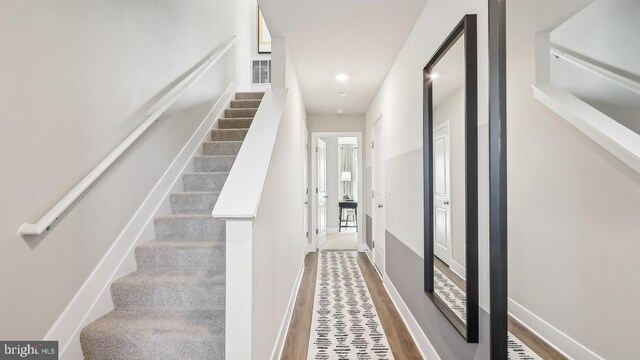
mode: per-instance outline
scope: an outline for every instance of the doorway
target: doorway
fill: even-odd
[[[372,236],[374,247],[373,252],[374,264],[383,277],[385,273],[385,235],[386,231],[385,218],[386,183],[385,162],[385,141],[383,121],[381,116],[373,126],[372,133],[372,167],[373,213],[373,232]]]
[[[313,240],[312,250],[352,250],[363,251],[364,238],[362,229],[361,210],[363,205],[362,191],[363,187],[362,182],[362,151],[361,147],[362,133],[358,132],[312,132],[311,187],[312,210],[311,219]]]

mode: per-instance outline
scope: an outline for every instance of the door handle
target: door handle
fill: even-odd
[[[304,205],[308,205],[308,201],[306,201],[305,200]]]
[[[329,196],[325,195],[324,198],[327,199],[328,197]]]
[[[378,208],[382,208],[385,207],[381,204],[378,204],[377,206]]]
[[[444,205],[449,205],[450,202],[448,201],[444,201]]]

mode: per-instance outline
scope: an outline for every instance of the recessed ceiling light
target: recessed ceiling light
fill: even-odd
[[[345,74],[338,74],[336,77],[337,80],[343,82],[347,81],[349,78],[349,76]]]
[[[433,73],[430,75],[431,79],[437,79],[440,75],[437,73]]]
[[[344,110],[342,109],[338,109],[337,108],[336,113],[342,115],[340,114],[344,114]]]
[[[345,91],[340,91],[342,92],[338,92],[338,95],[342,97],[346,97],[347,95]]]

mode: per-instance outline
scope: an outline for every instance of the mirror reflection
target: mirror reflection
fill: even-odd
[[[433,104],[433,146],[433,203],[434,225],[433,231],[434,289],[434,295],[455,315],[454,320],[459,323],[459,328],[464,329],[466,322],[466,270],[465,266],[466,246],[465,161],[465,79],[464,34],[454,44],[434,67],[431,73]]]

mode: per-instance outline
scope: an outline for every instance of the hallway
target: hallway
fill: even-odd
[[[357,253],[356,258],[358,266],[372,299],[384,332],[394,359],[418,359],[422,358],[404,323],[387,292],[377,271],[364,253]],[[326,251],[318,253],[309,253],[305,260],[305,270],[298,294],[282,355],[282,359],[315,359],[309,354],[310,340],[314,311],[314,301],[319,296],[316,292],[316,281],[318,274],[318,255],[323,253],[346,254],[355,254],[355,252],[340,252]],[[390,359],[393,357],[385,357],[381,355],[380,359]],[[369,328],[370,321],[366,321]]]

